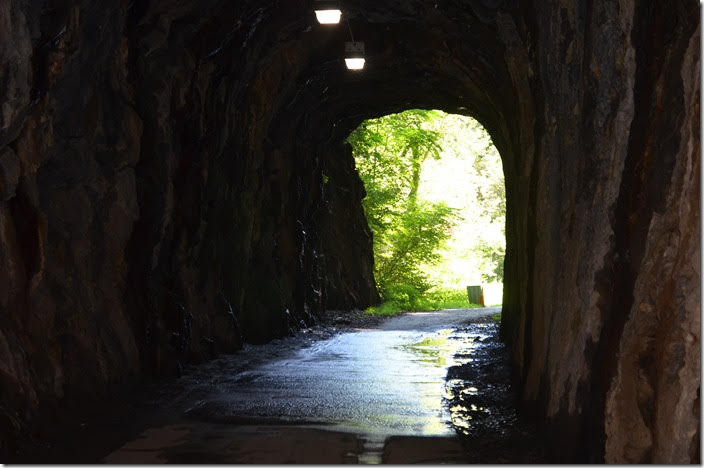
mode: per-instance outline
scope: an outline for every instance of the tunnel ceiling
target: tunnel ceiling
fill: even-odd
[[[350,73],[345,69],[343,59],[344,42],[350,40],[347,25],[323,26],[316,23],[311,6],[307,2],[271,3],[241,10],[220,2],[211,2],[205,6],[183,7],[175,12],[170,4],[156,5],[134,14],[133,35],[143,48],[158,51],[165,36],[147,33],[158,23],[169,30],[167,50],[159,52],[171,67],[169,50],[181,55],[187,49],[200,68],[213,67],[224,85],[236,89],[246,88],[248,95],[255,91],[277,99],[265,99],[251,104],[269,106],[284,127],[300,131],[297,119],[305,117],[322,121],[325,125],[315,125],[312,134],[330,137],[324,130],[335,131],[335,140],[350,132],[361,120],[414,107],[433,107],[456,113],[472,114],[489,126],[500,127],[506,120],[501,111],[513,113],[520,106],[505,60],[505,37],[519,42],[520,27],[526,35],[524,23],[515,24],[508,11],[497,10],[498,2],[489,7],[480,2],[470,5],[460,2],[384,2],[370,7],[362,2],[345,2],[345,15],[356,38],[366,42],[368,67],[361,73]],[[198,21],[188,28],[175,29],[177,24]],[[242,97],[230,89],[231,98]],[[505,18],[503,22],[496,22],[497,17]],[[150,55],[157,64],[160,58]]]
[[[183,364],[238,349],[244,341],[260,343],[314,323],[323,310],[363,308],[379,300],[372,274],[371,236],[360,203],[365,193],[344,138],[364,119],[412,108],[435,108],[474,116],[487,128],[502,156],[507,189],[507,249],[502,333],[511,349],[524,409],[548,418],[554,428],[555,445],[566,461],[685,462],[699,459],[699,166],[699,16],[696,2],[436,0],[368,2],[345,0],[344,10],[356,39],[366,42],[367,66],[360,74],[345,71],[342,57],[348,29],[317,25],[309,1],[154,0],[150,1],[0,0],[0,347],[0,387],[7,390],[0,394],[0,452],[12,450],[14,439],[47,421],[47,414],[70,401],[89,401],[151,377],[176,375]]]

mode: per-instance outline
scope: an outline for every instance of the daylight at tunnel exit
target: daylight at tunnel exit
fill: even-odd
[[[546,464],[701,464],[701,47],[701,5],[694,0],[668,2],[521,0],[312,0],[224,1],[0,0],[0,464],[286,464]]]

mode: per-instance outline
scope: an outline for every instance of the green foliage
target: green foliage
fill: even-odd
[[[415,288],[409,285],[394,285],[389,292],[389,299],[378,306],[368,308],[367,312],[374,315],[393,315],[402,311],[428,311],[445,309],[466,308],[475,308],[481,306],[468,303],[467,294],[465,290],[454,290],[435,288],[426,291],[422,294],[417,294]]]
[[[443,309],[464,308],[473,308],[480,307],[480,305],[469,303],[466,290],[458,290],[438,288],[434,288],[428,292],[428,299],[433,306],[433,310]]]
[[[366,313],[373,315],[386,316],[391,316],[404,311],[406,311],[409,309],[405,309],[398,303],[390,301],[386,301],[377,306],[373,306],[366,309]]]
[[[503,282],[504,270],[505,247],[502,245],[491,245],[484,240],[479,240],[473,249],[479,253],[480,258],[481,272],[482,279],[488,282]]]
[[[369,310],[373,313],[385,315],[402,310],[432,310],[440,308],[468,307],[465,286],[480,281],[503,281],[505,201],[501,161],[486,132],[475,120],[442,112],[416,109],[363,122],[348,138],[353,150],[357,169],[368,193],[362,203],[373,235],[376,281],[384,303]],[[438,170],[440,157],[449,159],[451,169]],[[454,180],[452,185],[442,178]],[[451,246],[447,241],[454,235]]]
[[[501,322],[501,313],[498,313],[491,316],[492,319],[497,322]]]
[[[409,207],[398,216],[396,222],[383,231],[374,234],[378,236],[375,245],[375,269],[376,279],[383,292],[396,285],[402,284],[409,285],[414,285],[418,293],[422,293],[430,287],[426,274],[419,268],[423,264],[432,264],[439,258],[438,249],[450,235],[453,222],[453,211],[443,203],[431,203],[424,201],[417,201],[415,205]]]
[[[480,208],[480,214],[491,223],[501,225],[501,235],[505,238],[505,216],[506,208],[505,189],[503,177],[498,177],[497,174],[503,174],[498,158],[489,157],[490,153],[488,148],[484,152],[477,154],[473,164],[474,171],[479,179],[475,189],[476,193],[476,199]],[[484,281],[491,282],[503,282],[504,272],[505,244],[504,238],[499,243],[495,240],[479,239],[476,243],[473,250],[478,254],[480,261],[481,276]]]
[[[438,260],[438,250],[450,235],[454,220],[454,211],[444,203],[433,203],[417,198],[423,162],[428,158],[439,159],[442,148],[439,144],[442,134],[429,128],[429,123],[439,115],[437,111],[412,110],[364,122],[347,139],[352,146],[358,171],[364,183],[367,194],[362,204],[374,237],[375,277],[383,298],[390,301],[400,297],[401,304],[415,304],[422,294],[430,288],[426,273],[421,269],[421,264],[431,264]]]
[[[500,162],[497,158],[488,156],[490,152],[487,148],[486,152],[477,154],[473,164],[474,171],[478,177],[478,182],[475,187],[477,200],[481,209],[481,216],[488,216],[492,223],[498,221],[505,225],[505,218],[506,206],[504,182]]]

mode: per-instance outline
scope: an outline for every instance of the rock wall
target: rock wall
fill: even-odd
[[[28,1],[0,0],[0,16],[0,342],[0,451],[9,450],[11,437],[47,420],[59,402],[90,401],[120,391],[146,375],[176,375],[181,364],[237,349],[245,341],[260,343],[312,323],[325,307],[364,307],[378,300],[373,280],[370,236],[360,204],[364,189],[353,169],[329,163],[336,153],[321,146],[319,134],[298,135],[305,115],[274,122],[290,93],[288,79],[304,65],[293,61],[300,48],[282,48],[268,40],[281,23],[255,4],[233,7],[231,2],[162,2]],[[331,165],[330,177],[342,183],[324,185],[320,168]]]
[[[567,461],[678,462],[699,460],[700,245],[699,14],[694,0],[666,3],[623,1],[345,1],[345,13],[357,39],[366,41],[367,67],[363,73],[347,73],[341,59],[347,28],[319,26],[305,1],[154,0],[141,2],[0,0],[0,389],[0,442],[40,422],[56,405],[119,390],[147,375],[174,375],[182,362],[236,349],[243,341],[262,342],[311,322],[321,309],[363,307],[378,300],[373,282],[370,234],[360,206],[363,190],[344,139],[362,119],[420,106],[473,115],[489,130],[503,159],[507,193],[507,251],[502,334],[511,346],[524,408],[552,421],[557,456]]]
[[[683,463],[699,459],[700,249],[699,19],[695,2],[660,5],[623,1],[579,5],[572,2],[536,3],[535,24],[528,29],[536,55],[535,121],[533,134],[521,146],[521,156],[533,155],[529,172],[529,216],[527,224],[528,269],[517,273],[528,277],[524,290],[507,291],[505,333],[512,338],[514,354],[524,386],[525,407],[534,406],[555,422],[555,439],[568,455],[585,461]]]

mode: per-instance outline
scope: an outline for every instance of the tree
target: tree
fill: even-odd
[[[356,166],[368,194],[362,203],[374,238],[375,278],[384,301],[396,303],[404,310],[414,309],[422,302],[426,305],[436,297],[462,295],[468,281],[502,282],[505,245],[505,201],[503,173],[500,158],[487,133],[477,121],[468,117],[446,114],[440,111],[411,110],[363,122],[347,139],[353,149]],[[441,165],[431,160],[439,160],[442,154],[443,161]],[[439,199],[453,204],[451,208]],[[448,243],[453,234],[458,236]]]
[[[501,228],[501,238],[490,241],[486,239],[480,239],[475,245],[474,249],[481,258],[481,277],[488,282],[503,282],[505,250],[505,221],[506,205],[504,181],[500,158],[494,154],[496,150],[492,145],[476,155],[473,165],[477,178],[475,193],[481,211],[480,215],[486,219],[491,224],[499,224]]]
[[[442,148],[439,143],[442,137],[441,133],[432,129],[430,124],[440,115],[438,111],[410,110],[405,112],[363,122],[349,137],[348,141],[352,146],[358,171],[367,191],[363,204],[369,224],[374,236],[375,276],[383,298],[387,300],[403,295],[409,301],[423,294],[429,287],[426,274],[420,269],[420,265],[431,263],[438,258],[437,250],[449,236],[454,216],[453,210],[443,203],[432,203],[417,199],[423,163],[429,157],[439,159]]]

